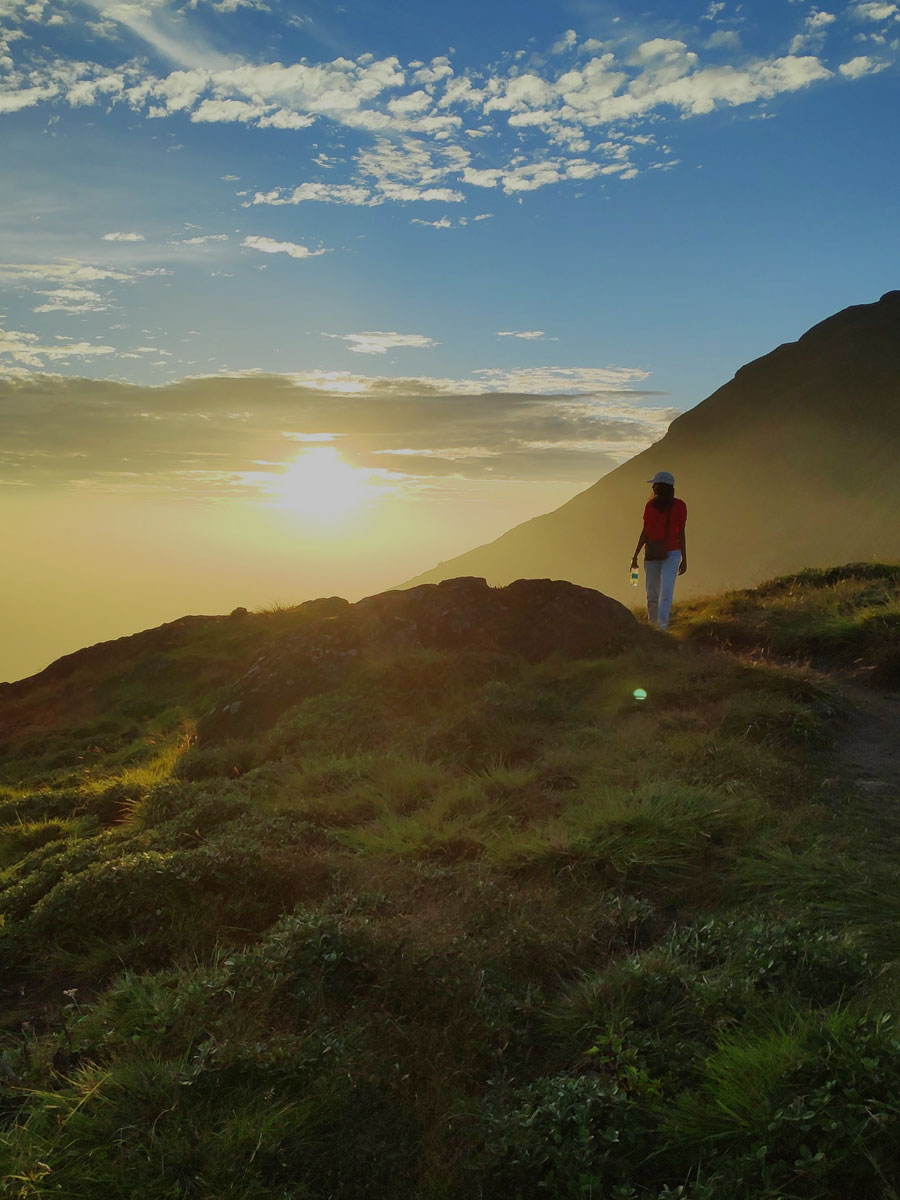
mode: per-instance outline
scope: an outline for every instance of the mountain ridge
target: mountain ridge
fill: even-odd
[[[799,337],[740,367],[732,379],[672,423],[664,437],[552,512],[525,521],[494,540],[444,562],[399,586],[407,587],[460,574],[480,574],[496,585],[521,576],[552,576],[596,588],[620,600],[628,599],[627,567],[638,533],[647,480],[659,469],[672,470],[689,508],[688,539],[690,571],[677,585],[681,596],[752,585],[767,577],[832,562],[900,558],[900,525],[882,520],[890,505],[892,469],[900,451],[900,291],[893,289],[872,304],[854,305],[822,320]]]

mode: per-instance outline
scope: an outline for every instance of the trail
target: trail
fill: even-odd
[[[867,830],[877,841],[877,849],[884,850],[889,843],[900,851],[900,694],[845,684],[841,691],[852,706],[842,728],[838,729],[829,757],[831,776],[825,783],[835,796],[836,804],[863,822]]]

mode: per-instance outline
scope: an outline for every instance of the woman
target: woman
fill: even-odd
[[[663,630],[667,630],[677,574],[682,576],[687,570],[685,530],[687,511],[685,503],[674,495],[674,475],[665,471],[658,471],[652,479],[652,495],[644,509],[643,527],[631,563],[632,571],[637,568],[638,555],[642,546],[647,546],[645,553],[645,572],[648,616],[651,623]]]

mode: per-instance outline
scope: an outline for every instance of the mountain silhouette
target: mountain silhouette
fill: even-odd
[[[640,529],[649,480],[658,469],[674,472],[677,492],[688,503],[688,574],[678,582],[677,596],[750,586],[770,576],[837,562],[900,559],[900,520],[897,516],[896,481],[900,449],[900,291],[890,291],[876,303],[852,306],[816,325],[795,342],[785,344],[738,370],[733,379],[673,422],[662,439],[553,512],[525,522],[493,541],[440,564],[404,586],[464,575],[482,576],[496,586],[524,576],[567,579],[624,600],[636,595],[628,586],[628,566]]]

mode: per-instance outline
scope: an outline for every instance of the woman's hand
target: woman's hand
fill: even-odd
[[[638,559],[637,555],[634,555],[631,561],[630,568],[633,570],[638,568]]]
[[[678,576],[685,574],[687,570],[687,560],[683,557],[680,563],[678,571]]]

